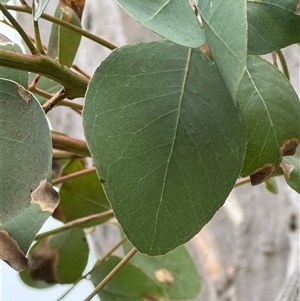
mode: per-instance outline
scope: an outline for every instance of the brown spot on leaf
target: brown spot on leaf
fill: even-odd
[[[274,164],[267,163],[261,168],[257,170],[254,174],[250,175],[251,184],[254,186],[262,183],[267,179],[274,173],[275,169],[275,168]]]
[[[55,276],[55,268],[58,258],[58,251],[49,247],[50,236],[47,238],[42,240],[33,250],[28,257],[28,268],[30,276],[35,280],[42,280],[48,283],[57,283],[57,280]]]
[[[299,145],[299,140],[297,138],[293,138],[284,142],[284,143],[280,149],[282,156],[291,156],[295,154],[297,146]]]
[[[27,103],[31,100],[32,96],[31,93],[24,89],[22,86],[18,85],[18,90],[17,90],[22,99]]]
[[[62,8],[64,7],[62,6],[67,6],[73,9],[76,14],[81,21],[81,19],[82,15],[85,4],[85,0],[60,0],[59,3]]]
[[[173,275],[169,270],[165,269],[160,269],[155,272],[155,276],[158,281],[163,283],[167,283],[168,285],[172,285],[174,281],[174,279]]]
[[[27,267],[27,263],[28,261],[24,253],[20,248],[17,242],[11,237],[7,231],[3,230],[1,231],[0,232],[0,258],[3,260],[18,272],[23,270]]]
[[[103,185],[106,181],[105,179],[100,179],[100,181]]]
[[[199,48],[206,56],[210,58],[211,57],[211,53],[207,42],[203,45],[199,47],[201,48]]]
[[[55,210],[59,203],[60,198],[59,197],[58,193],[56,191],[52,186],[52,185],[45,180],[42,180],[40,184],[31,194],[31,203],[35,203],[39,205],[40,205],[42,211],[47,211],[51,213]]]

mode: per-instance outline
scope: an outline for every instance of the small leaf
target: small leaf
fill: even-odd
[[[83,230],[74,228],[46,238],[36,243],[29,252],[28,259],[28,268],[26,273],[30,275],[31,281],[27,281],[27,284],[31,286],[40,286],[40,282],[42,281],[47,284],[55,284],[53,283],[67,284],[72,283],[79,279],[85,268],[87,263],[89,252],[89,248]]]
[[[181,300],[194,298],[199,294],[201,287],[199,274],[191,257],[184,246],[181,246],[163,256],[157,257],[150,257],[137,252],[130,261],[142,270],[149,277],[154,280],[163,291],[167,300]],[[127,242],[124,246],[125,251],[127,252],[132,248],[131,244]]]
[[[131,263],[126,263],[114,276],[98,294],[102,301],[133,301],[160,300],[160,297],[165,297],[159,286],[141,270]],[[91,274],[91,281],[96,287],[114,267],[120,262],[121,258],[114,256],[112,256],[96,268]]]
[[[47,6],[49,2],[49,0],[33,0],[33,9],[34,7],[33,13],[33,17],[34,21],[37,21],[40,17]]]
[[[251,175],[252,184],[259,184],[271,176],[281,163],[282,157],[294,151],[300,140],[300,103],[298,97],[290,83],[284,75],[274,66],[261,58],[254,56],[248,56],[247,71],[242,80],[237,96],[238,101],[242,111],[246,125],[248,137],[247,148],[244,164],[241,175],[244,176]]]
[[[238,1],[234,0],[229,0],[225,1],[221,0],[212,0],[210,1],[199,1],[199,12],[202,18],[207,42],[213,58],[226,84],[231,95],[234,100],[242,77],[245,71],[247,59],[247,1],[245,0]]]
[[[48,45],[48,55],[58,60],[60,63],[70,67],[72,64],[78,49],[81,39],[81,35],[78,33],[62,26],[55,24],[52,25],[51,33]],[[77,26],[81,28],[80,20],[74,10],[67,5],[66,5],[64,1],[60,1],[55,12],[55,17]]]
[[[265,54],[285,47],[295,43],[300,42],[300,18],[299,13],[297,16],[297,8],[299,4],[299,0],[248,0],[248,14],[247,14],[249,26],[248,35],[248,52],[252,54]]]
[[[187,1],[177,0],[165,0],[147,1],[125,0],[116,0],[125,11],[126,11],[134,18],[142,24],[165,38],[181,45],[194,48],[199,47],[205,43],[205,35],[195,14]]]
[[[105,179],[104,188],[116,216],[128,238],[139,251],[152,255],[164,254],[189,240],[212,218],[214,214],[223,204],[239,175],[244,156],[245,146],[245,136],[244,127],[239,110],[233,103],[225,85],[213,63],[200,51],[186,48],[169,42],[142,43],[120,48],[112,52],[96,71],[87,91],[83,117],[85,135],[100,178]]]
[[[298,145],[295,155],[291,156],[284,157],[282,163],[282,167],[286,181],[290,187],[296,191],[300,194],[300,148]]]
[[[19,84],[25,88],[27,88],[28,84],[28,72],[22,71],[15,69],[8,68],[0,66],[0,77],[3,78],[17,82]],[[15,52],[22,53],[22,50],[19,45],[15,43],[0,33],[0,49],[2,49]]]
[[[63,222],[67,222],[79,218],[102,212],[107,211],[110,207],[105,195],[99,179],[95,170],[94,172],[87,174],[69,180],[62,185],[60,189],[60,196],[61,200],[59,205],[54,213],[54,217],[57,218]],[[63,170],[63,175],[65,175],[85,169],[83,161],[78,159],[70,162]],[[104,223],[107,219],[103,219]],[[97,224],[101,223],[97,220]]]
[[[52,150],[49,127],[42,108],[32,94],[16,83],[11,81],[0,79],[0,107],[1,105],[0,116],[1,123],[0,132],[0,143],[1,147],[0,158],[1,169],[0,172],[0,205],[1,211],[0,230],[11,240],[15,241],[16,245],[16,250],[20,249],[25,255],[36,234],[46,220],[52,213],[59,201],[58,194],[47,181],[47,177],[51,172],[51,164]],[[15,266],[13,262],[6,258],[8,245],[2,239],[0,258],[8,261],[11,266]],[[27,265],[19,266],[18,270],[24,269]]]

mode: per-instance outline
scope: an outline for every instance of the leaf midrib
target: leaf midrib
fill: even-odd
[[[167,166],[166,166],[164,178],[161,193],[161,197],[159,201],[159,204],[156,215],[155,225],[153,237],[149,253],[152,253],[152,251],[154,243],[157,230],[157,226],[158,218],[163,199],[165,188],[169,167],[169,166],[173,153],[177,135],[180,116],[182,105],[183,98],[186,84],[187,76],[190,64],[191,54],[192,50],[190,47],[188,50],[187,56],[187,60],[185,70],[185,72],[182,85],[182,89],[179,102],[175,128],[174,132],[173,141],[167,162]]]

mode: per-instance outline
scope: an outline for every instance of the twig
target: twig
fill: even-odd
[[[110,256],[127,240],[125,236],[123,239],[108,251],[101,259],[96,262],[92,269],[83,276],[85,278],[86,278],[103,262]]]
[[[246,177],[246,178],[237,179],[237,180],[234,187],[235,188],[242,185],[250,182],[250,177]]]
[[[289,72],[285,58],[281,50],[277,50],[276,53],[280,61],[282,69],[282,71],[287,78],[289,81],[290,79],[290,77]]]
[[[130,260],[137,251],[136,247],[135,249],[134,247],[113,269],[97,286],[94,290],[84,301],[89,301],[104,287],[119,270]]]
[[[62,100],[58,105],[59,106],[64,106],[69,107],[79,114],[81,114],[82,109],[83,111],[83,106],[80,104],[70,101],[66,100]]]
[[[57,150],[55,149],[53,149],[52,154],[53,159],[71,159],[84,158],[83,156],[75,154],[70,152]]]
[[[44,50],[44,48],[41,40],[39,27],[38,22],[39,21],[33,21],[34,33],[35,37],[35,41],[36,47],[39,52],[39,53],[44,54],[46,54]],[[29,37],[29,38],[31,41],[33,40]]]
[[[78,65],[73,64],[72,67],[72,68],[82,75],[86,77],[88,79],[92,78],[87,74],[87,73],[77,66]]]
[[[52,134],[51,132],[53,148],[55,148],[61,150],[68,151],[77,154],[82,155],[86,157],[90,157],[91,156],[89,150],[85,141],[73,138],[56,133],[52,132]]]
[[[39,54],[39,52],[37,48],[34,45],[26,33],[21,26],[16,20],[10,13],[7,9],[4,4],[0,3],[0,9],[5,17],[8,19],[13,26],[18,32],[22,38],[32,54]]]
[[[45,113],[47,113],[61,101],[66,97],[66,91],[63,87],[61,90],[56,93],[42,106],[44,110]]]
[[[43,233],[36,235],[35,240],[39,240],[48,236],[63,232],[71,228],[81,226],[79,227],[83,227],[87,225],[91,222],[101,220],[104,218],[111,218],[114,216],[113,211],[112,209],[107,210],[107,211],[95,214],[85,217],[79,218],[64,224],[62,227],[59,227],[52,230],[47,231]]]
[[[71,30],[76,32],[89,39],[111,50],[117,48],[116,46],[109,42],[78,27],[72,24],[54,17],[45,13],[42,13],[41,18],[56,24],[61,25]],[[22,5],[23,6],[10,5],[4,4],[7,9],[26,13],[31,14],[32,14],[32,9],[30,6],[26,6]]]
[[[84,275],[75,281],[76,282],[72,284],[74,285],[62,295],[57,301],[60,301],[68,295],[81,280],[86,279],[104,260],[110,256],[126,241],[126,237],[124,237],[124,238],[107,252],[101,259],[97,261],[91,270],[89,271]]]
[[[73,173],[62,176],[53,180],[52,183],[53,186],[59,184],[66,182],[69,180],[83,175],[86,174],[94,172],[96,169],[95,167],[91,167],[91,168],[84,169]]]
[[[273,63],[274,66],[278,68],[277,60],[277,56],[275,51],[274,50],[271,54]]]

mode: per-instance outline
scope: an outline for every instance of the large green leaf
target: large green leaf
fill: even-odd
[[[52,25],[51,33],[48,45],[48,55],[54,58],[58,59],[59,62],[69,67],[71,66],[75,57],[81,40],[81,36],[80,34],[65,27],[55,24]],[[57,7],[55,13],[55,17],[79,27],[81,27],[81,23],[79,18],[74,10],[70,7],[61,1]]]
[[[83,116],[83,120],[85,135],[100,178],[105,180],[104,188],[117,218],[130,241],[143,253],[154,255],[163,254],[188,241],[206,224],[223,204],[239,175],[245,152],[245,131],[239,110],[233,103],[223,81],[213,63],[200,50],[193,50],[165,41],[161,42],[144,43],[123,47],[112,52],[96,71],[88,88]]]
[[[284,157],[283,159],[282,166],[286,180],[289,186],[299,193],[300,195],[300,146],[298,146],[295,155],[293,156]]]
[[[79,218],[102,212],[110,209],[110,205],[107,200],[99,179],[95,170],[94,172],[77,177],[69,180],[62,185],[60,189],[60,195],[61,201],[55,212],[54,216],[61,220],[63,222],[67,222]],[[82,160],[78,159],[68,164],[63,171],[63,175],[65,175],[82,170],[86,168]],[[98,221],[96,223],[98,224],[102,221]],[[102,220],[104,221],[108,218]]]
[[[28,84],[27,82],[28,80],[28,72],[22,71],[15,69],[8,68],[0,66],[0,78],[3,78],[11,80],[16,82],[22,86],[26,88],[27,88]],[[0,49],[2,49],[10,51],[22,53],[22,50],[19,45],[15,43],[0,33]]]
[[[0,132],[0,195],[1,199],[0,240],[1,247],[0,252],[0,258],[9,262],[15,269],[20,270],[26,267],[26,258],[24,257],[37,232],[56,207],[59,200],[57,193],[47,181],[47,177],[51,172],[51,144],[50,133],[44,113],[40,105],[32,94],[16,83],[8,80],[0,79],[0,119],[1,123]]]
[[[180,0],[165,0],[147,1],[125,0],[116,0],[130,15],[142,24],[167,39],[179,44],[189,47],[199,47],[205,43],[205,35],[195,14],[188,2]]]
[[[254,54],[263,54],[268,53],[295,43],[300,42],[300,17],[299,0],[248,0],[248,52]]]
[[[210,1],[199,1],[199,11],[204,24],[205,35],[213,58],[228,88],[231,95],[234,100],[241,80],[246,68],[247,56],[247,0],[225,0],[212,0]]]
[[[101,300],[102,301],[135,301],[156,300],[160,300],[159,297],[163,297],[163,293],[160,287],[140,269],[131,263],[126,263],[114,276],[98,294]],[[113,256],[106,261],[102,263],[91,274],[91,280],[94,285],[97,286],[121,260],[119,257]]]
[[[150,257],[137,252],[131,260],[132,264],[133,263],[141,269],[147,275],[157,283],[159,287],[161,287],[167,300],[181,300],[194,298],[199,294],[201,286],[200,285],[200,278],[194,263],[188,252],[184,246],[181,246],[163,256],[155,257]],[[125,251],[129,252],[132,247],[130,243],[126,243],[124,246]]]
[[[89,253],[89,248],[85,236],[84,231],[81,229],[74,228],[38,241],[31,249],[28,256],[29,260],[29,264],[27,269],[20,274],[21,278],[27,285],[38,288],[43,288],[47,287],[47,284],[56,284],[54,283],[66,284],[73,283],[80,278],[87,264]],[[43,281],[44,285],[40,282]]]
[[[249,56],[248,61],[247,71],[244,76],[237,96],[245,121],[248,135],[247,150],[244,164],[242,172],[242,176],[257,174],[252,176],[252,184],[259,184],[271,175],[280,165],[282,156],[291,154],[296,148],[297,144],[300,139],[300,103],[298,97],[290,83],[284,75],[275,67],[261,58],[254,56]]]

